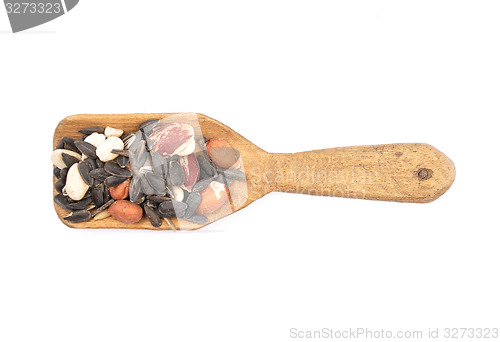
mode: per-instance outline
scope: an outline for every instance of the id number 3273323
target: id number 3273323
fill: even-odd
[[[443,337],[449,339],[499,339],[499,332],[498,328],[445,328],[443,332],[444,333]]]
[[[13,14],[29,13],[33,14],[37,13],[40,14],[53,14],[53,13],[57,14],[62,12],[61,3],[52,3],[46,2],[48,3],[38,2],[34,3],[26,2],[21,3],[15,2],[17,3],[4,3],[8,14],[15,13]]]

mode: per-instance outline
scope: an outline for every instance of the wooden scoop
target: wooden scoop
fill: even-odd
[[[231,208],[208,218],[212,222],[245,207],[251,203],[272,191],[300,193],[315,195],[402,202],[425,203],[435,200],[449,189],[455,178],[455,168],[453,162],[444,154],[432,146],[418,143],[407,143],[365,146],[343,147],[295,153],[268,153],[225,125],[211,118],[201,114],[196,114],[203,134],[207,138],[223,138],[234,148],[239,150],[247,181],[231,192]],[[139,124],[150,119],[162,119],[179,113],[140,114],[83,114],[66,117],[58,125],[55,131],[53,141],[55,147],[62,137],[81,138],[80,129],[91,126],[109,126],[122,129],[126,132],[136,132],[139,128]],[[140,222],[132,224],[123,223],[111,217],[103,220],[72,223],[62,219],[69,213],[55,205],[59,218],[67,225],[74,228],[121,228],[165,230],[173,228],[166,223],[155,229],[144,216]],[[182,229],[197,229],[204,226],[183,222]],[[244,190],[245,196],[239,196],[239,190]]]

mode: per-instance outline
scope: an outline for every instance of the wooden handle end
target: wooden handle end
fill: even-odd
[[[453,162],[444,154],[429,144],[407,143],[409,144],[396,144],[365,146],[346,147],[287,154],[271,154],[271,160],[274,190],[279,191],[317,195],[390,201],[422,203],[431,202],[439,197],[449,189],[455,178],[455,168]]]

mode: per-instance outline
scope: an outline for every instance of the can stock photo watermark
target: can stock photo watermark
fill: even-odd
[[[312,195],[338,197],[361,199],[365,199],[365,192],[364,187],[373,184],[377,184],[379,180],[379,175],[377,171],[367,171],[355,168],[338,170],[334,169],[329,170],[317,169],[313,166],[307,166],[297,171],[291,170],[286,171],[282,170],[277,170],[260,166],[255,166],[249,169],[248,178],[249,193],[260,193],[262,188],[268,191],[276,191]]]
[[[363,340],[433,340],[451,339],[452,340],[498,340],[500,339],[498,327],[457,327],[433,328],[411,329],[396,329],[374,328],[358,327],[354,328],[338,329],[325,327],[318,329],[302,329],[294,327],[289,329],[288,336],[290,339],[303,340],[323,339],[344,340],[354,340],[358,339]]]
[[[78,4],[79,0],[4,0],[5,7],[13,33],[22,31],[41,25],[57,18],[65,14],[74,8]]]

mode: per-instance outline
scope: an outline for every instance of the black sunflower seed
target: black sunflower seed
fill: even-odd
[[[134,134],[129,132],[130,133],[124,133],[120,138],[124,143],[128,141]]]
[[[142,122],[139,127],[144,133],[149,135],[152,132],[153,128],[157,126],[160,120],[158,119],[152,119]]]
[[[190,222],[202,225],[207,223],[208,222],[208,218],[206,216],[198,214],[197,215],[196,213],[189,217],[184,217],[184,219]]]
[[[92,202],[92,198],[90,197],[86,197],[88,198],[84,198],[81,200],[76,202],[70,203],[66,206],[72,211],[75,211],[84,209]]]
[[[125,135],[121,137],[121,138],[124,143],[124,145],[125,149],[130,150],[130,147],[133,143],[134,142],[136,137],[135,134],[129,133]]]
[[[129,193],[130,201],[135,202],[139,201],[144,195],[143,191],[142,193],[142,188],[140,184],[140,176],[133,176],[131,180],[129,187]]]
[[[176,201],[172,201],[177,218],[178,217],[183,217],[187,208],[187,204],[183,202]]]
[[[98,168],[93,170],[92,170],[89,172],[90,176],[97,180],[102,182],[103,181],[108,177],[111,175],[103,168]]]
[[[216,174],[216,170],[215,169],[211,164],[203,155],[204,154],[201,154],[197,156],[197,159],[200,167],[200,171],[204,173],[206,176],[210,177],[215,175]]]
[[[94,179],[90,174],[91,169],[89,165],[91,165],[89,163],[85,162],[80,162],[78,165],[78,170],[80,175],[84,181],[87,185],[92,186],[94,183]]]
[[[67,137],[62,137],[64,149],[67,149],[77,153],[80,153],[79,149],[76,147],[75,143],[75,139]]]
[[[129,158],[125,156],[121,155],[119,155],[116,159],[117,164],[122,168],[125,168],[129,163]]]
[[[62,189],[64,188],[65,184],[65,179],[61,178],[57,180],[54,185],[55,190],[60,194],[62,194]]]
[[[163,178],[163,177],[160,176],[151,172],[149,172],[145,174],[145,178],[149,184],[154,190],[154,194],[158,195],[162,195],[165,194],[166,190],[165,182]]]
[[[128,147],[127,147],[130,152],[135,153],[137,152],[143,140],[143,135],[141,131],[137,131],[129,140],[128,143]]]
[[[183,167],[180,164],[178,160],[171,160],[169,163],[169,180],[171,184],[175,186],[179,186],[183,184],[185,179],[185,175]]]
[[[72,166],[74,164],[79,162],[80,160],[77,158],[73,156],[63,152],[62,155],[62,159],[64,163],[68,168]]]
[[[146,204],[145,206],[144,204],[144,210],[150,222],[153,226],[157,228],[161,226],[162,225],[162,221],[161,219],[155,210],[150,206]]]
[[[67,174],[69,170],[70,169],[66,167],[66,168],[61,169],[60,176],[60,178],[64,180],[65,182],[67,175]]]
[[[85,161],[89,166],[91,171],[92,170],[97,169],[98,167],[96,159],[86,158]]]
[[[198,192],[206,188],[214,179],[214,177],[209,177],[211,178],[206,178],[199,181],[193,186],[192,191],[194,192]]]
[[[114,161],[110,161],[105,163],[104,168],[108,173],[114,176],[127,178],[131,176],[131,171],[127,168],[123,168]]]
[[[121,156],[129,157],[129,150],[118,149],[115,149],[111,150],[111,152],[120,156]]]
[[[93,133],[98,133],[103,134],[104,132],[104,128],[100,127],[85,127],[87,128],[80,129],[79,132],[86,135],[89,135]]]
[[[87,210],[77,210],[79,211],[75,211],[71,212],[71,214],[63,218],[66,220],[74,223],[83,222],[89,220],[91,217],[91,213]]]
[[[148,195],[146,198],[147,200],[151,202],[160,203],[165,201],[169,201],[173,200],[169,197],[165,196],[152,195]]]
[[[90,190],[92,201],[96,207],[99,207],[104,204],[104,186],[105,185],[101,184],[97,186],[90,189]]]
[[[140,181],[140,186],[142,190],[142,192],[146,195],[153,195],[155,194],[155,190],[149,183],[145,176],[144,175],[139,179]]]
[[[106,203],[110,200],[112,199],[110,193],[109,188],[105,186],[104,191],[104,202]]]
[[[183,218],[187,218],[191,217],[199,206],[201,202],[202,198],[201,195],[197,192],[193,192],[188,195],[186,200],[187,208],[184,214]]]
[[[99,168],[103,168],[104,166],[104,162],[102,161],[98,158],[94,160],[96,160],[97,167]]]
[[[61,177],[60,172],[61,174],[61,169],[57,168],[59,167],[54,167],[53,172],[54,176],[58,179]]]
[[[129,178],[128,177],[110,176],[104,180],[104,183],[108,188],[113,187],[119,185]]]
[[[146,162],[148,157],[148,154],[146,150],[145,142],[141,140],[135,153],[134,158],[134,167],[138,168],[138,169],[142,167]]]
[[[67,198],[61,194],[58,194],[54,196],[54,202],[60,207],[65,210],[70,211],[71,211],[69,207],[67,206],[70,204]]]
[[[155,174],[160,176],[163,177],[163,170],[162,168],[163,162],[165,159],[159,153],[155,152],[152,152],[150,153],[151,157],[151,163],[153,170],[153,171]]]
[[[56,146],[55,149],[64,149],[64,138],[60,140]]]
[[[158,206],[158,214],[162,217],[172,218],[177,216],[178,217],[182,217],[186,211],[187,207],[186,203],[177,201],[163,201],[165,202],[161,202]]]
[[[164,181],[168,181],[168,172],[169,174],[168,167],[168,163],[166,159],[164,157],[162,160],[162,167],[161,165],[163,177],[166,180]]]
[[[167,201],[165,202],[161,202],[158,206],[157,213],[162,217],[175,217],[175,211],[171,202],[172,201]]]
[[[100,206],[95,210],[92,212],[91,216],[94,217],[98,214],[106,209],[112,204],[116,201],[114,199],[110,199],[105,202],[105,203]]]
[[[200,168],[199,176],[199,180],[200,180],[212,177],[211,175],[207,174],[204,170]]]
[[[82,135],[80,138],[80,140],[84,141],[89,135]]]
[[[95,159],[97,158],[96,151],[96,147],[93,145],[87,142],[83,141],[75,141],[74,143],[75,145],[81,153],[86,155],[87,157]]]
[[[149,119],[145,121],[140,124],[139,127],[141,129],[150,125],[157,125],[159,123],[159,119]]]

